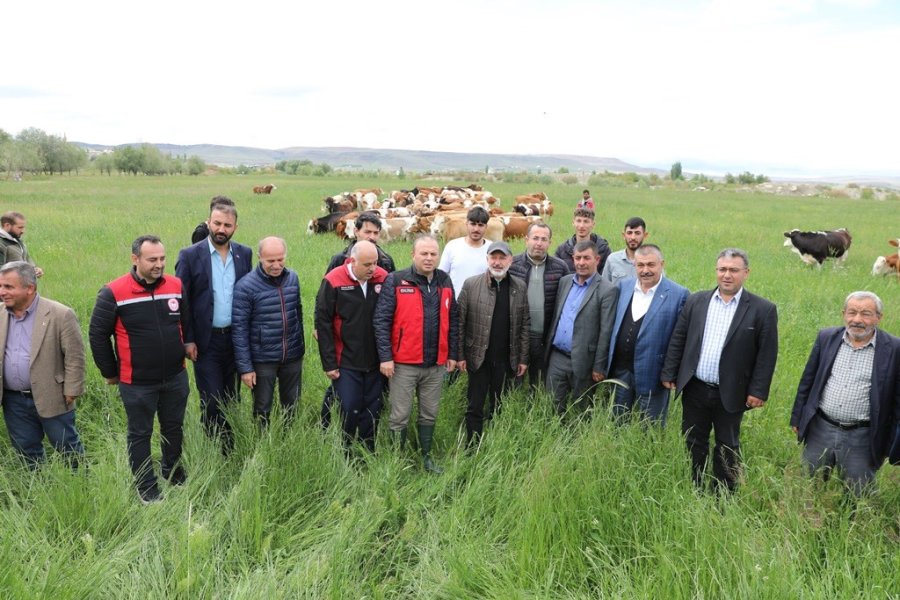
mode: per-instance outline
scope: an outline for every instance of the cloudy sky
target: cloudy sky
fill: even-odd
[[[471,152],[558,153],[613,157],[644,166],[667,168],[678,159],[689,172],[716,164],[758,172],[787,171],[813,175],[900,174],[900,76],[900,4],[894,0],[640,0],[398,1],[344,0],[310,3],[159,0],[151,3],[124,3],[119,0],[15,2],[3,8],[1,40],[0,127],[13,135],[30,126],[76,141],[104,144],[136,142],[237,145],[270,148],[294,146],[342,146]]]

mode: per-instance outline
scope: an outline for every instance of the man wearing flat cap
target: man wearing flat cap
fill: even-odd
[[[468,372],[467,407],[465,418],[468,444],[475,442],[482,432],[484,421],[490,419],[499,408],[500,396],[517,375],[521,377],[527,370],[530,339],[530,321],[527,300],[527,287],[523,280],[508,273],[513,260],[510,248],[506,242],[496,240],[487,247],[487,272],[466,279],[458,298],[460,326],[459,370]]]

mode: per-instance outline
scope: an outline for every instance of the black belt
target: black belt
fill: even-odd
[[[212,327],[212,333],[222,335],[227,335],[231,334],[231,326],[227,326],[222,328]]]
[[[571,358],[571,352],[566,351],[559,348],[555,346],[553,346],[553,350],[567,357]]]
[[[718,390],[720,386],[717,384],[706,382],[702,380],[695,376],[693,379],[704,386],[712,390]]]
[[[852,430],[863,427],[867,427],[871,424],[869,420],[846,423],[842,423],[831,418],[818,408],[816,413],[826,422],[843,430]]]
[[[4,388],[3,392],[4,392],[5,395],[7,393],[20,394],[27,397],[33,397],[32,395],[32,391],[30,390],[13,390]]]

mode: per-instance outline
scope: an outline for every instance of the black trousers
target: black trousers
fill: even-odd
[[[205,431],[209,436],[220,435],[223,441],[223,449],[229,449],[233,444],[233,436],[231,424],[227,421],[224,410],[227,405],[240,399],[239,392],[240,378],[237,371],[229,327],[224,330],[215,330],[211,336],[209,346],[199,353],[198,359],[194,364],[195,379],[200,398],[201,420]]]
[[[495,412],[499,413],[501,395],[515,378],[515,372],[510,369],[507,360],[495,363],[486,358],[482,365],[476,370],[468,372],[467,405],[465,416],[467,431],[467,439],[471,440],[476,435],[480,435],[483,430],[483,424],[486,419],[492,418]]]
[[[545,347],[543,334],[538,334],[530,333],[529,360],[529,365],[526,374],[522,379],[526,378],[531,386],[535,388],[543,387],[543,383],[546,379],[546,365],[544,361]]]
[[[740,452],[739,437],[743,411],[735,413],[728,412],[723,405],[718,387],[708,385],[696,378],[692,378],[683,389],[683,402],[682,431],[692,458],[692,470],[693,480],[696,485],[701,486],[709,452],[709,433],[714,430],[715,442],[713,460],[714,485],[718,488],[723,485],[729,490],[735,490],[740,473]]]

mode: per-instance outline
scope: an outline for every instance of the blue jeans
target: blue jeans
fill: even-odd
[[[267,423],[272,409],[276,380],[278,384],[279,398],[286,417],[290,417],[299,395],[302,382],[302,358],[283,363],[254,363],[253,367],[256,374],[256,384],[252,391],[254,404],[253,413],[263,424]]]
[[[27,461],[32,469],[45,459],[43,440],[44,434],[57,451],[67,456],[73,466],[77,465],[76,456],[84,455],[84,449],[75,426],[75,410],[48,418],[39,417],[34,401],[30,394],[3,389],[3,413],[9,435],[13,446]]]
[[[665,425],[669,403],[670,391],[657,382],[648,394],[636,394],[635,389],[634,373],[628,370],[617,370],[610,374],[612,378],[621,380],[629,385],[628,389],[616,385],[613,409],[613,415],[619,420],[624,419],[630,412],[637,411],[641,413],[641,417],[661,426]]]
[[[154,417],[159,419],[162,456],[161,461],[161,470],[164,478],[168,478],[177,465],[182,453],[183,423],[187,398],[189,394],[189,384],[186,370],[182,370],[179,374],[170,379],[153,384],[130,384],[120,383],[119,388],[128,422],[128,431],[127,435],[129,462],[137,486],[140,491],[145,492],[157,486],[157,480],[151,462],[151,441]]]

